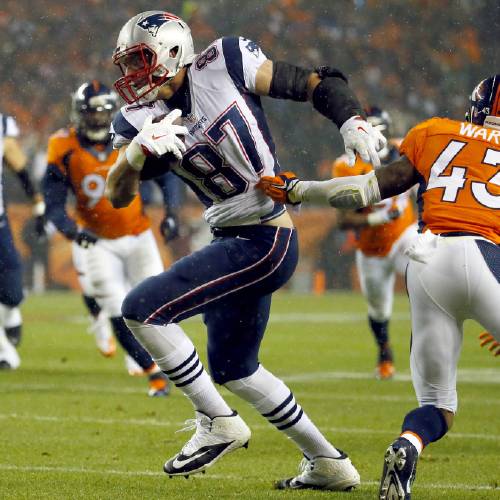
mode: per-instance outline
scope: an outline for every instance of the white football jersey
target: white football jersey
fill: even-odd
[[[3,195],[4,188],[3,183],[3,168],[4,146],[4,137],[10,137],[17,138],[19,135],[19,129],[16,122],[13,117],[0,113],[0,216],[2,216],[5,212],[4,200]]]
[[[114,147],[118,148],[129,143],[142,127],[147,116],[160,117],[177,108],[183,110],[182,123],[188,128],[189,134],[185,136],[186,151],[181,165],[174,170],[191,188],[206,207],[205,218],[211,226],[218,227],[248,224],[257,224],[276,217],[285,211],[285,207],[274,202],[254,187],[262,175],[275,175],[280,170],[273,141],[264,114],[259,95],[255,95],[255,80],[257,71],[266,58],[256,43],[244,38],[227,37],[216,40],[189,65],[184,84],[169,101],[160,100],[143,105],[129,105],[122,107],[115,117],[111,127]]]

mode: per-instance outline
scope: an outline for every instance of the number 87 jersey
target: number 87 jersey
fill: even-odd
[[[141,129],[146,118],[151,115],[157,119],[176,108],[182,109],[182,124],[188,128],[189,133],[184,137],[186,149],[181,165],[174,167],[173,171],[187,183],[206,207],[205,217],[211,226],[222,226],[261,223],[280,215],[286,208],[277,205],[254,186],[262,175],[275,175],[279,169],[274,146],[255,85],[257,71],[266,58],[256,43],[241,37],[225,37],[215,41],[188,66],[183,85],[168,101],[158,100],[149,104],[124,106],[114,118],[111,131],[114,136],[114,147],[119,148],[130,142]]]
[[[408,158],[419,174],[418,206],[419,212],[419,230],[423,232],[428,229],[436,234],[451,233],[468,233],[480,235],[497,244],[500,242],[500,131],[468,123],[441,118],[433,118],[414,127],[407,135],[400,148],[400,153]]]

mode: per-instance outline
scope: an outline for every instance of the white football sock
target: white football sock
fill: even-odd
[[[291,390],[279,379],[261,365],[251,376],[224,384],[229,390],[250,403],[279,430],[283,431],[289,438],[293,440],[305,455],[310,458],[319,456],[337,458],[341,456],[339,452],[322,434],[296,402]]]
[[[21,325],[22,321],[21,315],[19,307],[5,307],[5,317],[4,328],[10,328],[15,327]]]
[[[159,367],[180,390],[190,399],[196,410],[200,411],[211,418],[216,416],[231,415],[233,412],[219,393],[198,357],[195,347],[180,326],[172,323],[164,326],[152,325],[146,325],[133,320],[125,319],[127,325],[137,339],[145,348]]]

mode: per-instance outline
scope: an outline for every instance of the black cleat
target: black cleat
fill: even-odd
[[[385,454],[383,471],[380,485],[379,496],[379,500],[411,500],[411,487],[414,481],[416,473],[416,466],[418,459],[418,453],[414,445],[406,439],[400,437],[389,446]]]

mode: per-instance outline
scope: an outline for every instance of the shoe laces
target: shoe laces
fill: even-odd
[[[304,457],[299,464],[298,470],[300,475],[305,473],[306,474],[312,472],[314,469],[314,461]]]
[[[189,455],[195,450],[202,446],[206,445],[206,438],[209,434],[211,429],[211,420],[207,418],[198,417],[193,419],[187,419],[184,423],[184,427],[176,431],[176,433],[194,430],[196,431],[193,435],[182,448],[181,453]]]

